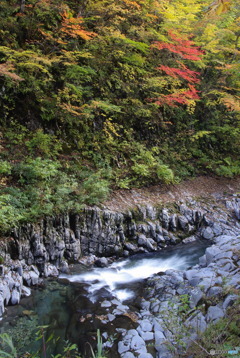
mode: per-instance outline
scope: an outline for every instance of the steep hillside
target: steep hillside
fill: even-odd
[[[240,8],[237,0],[225,1],[182,0],[146,1],[113,0],[97,1],[46,0],[6,1],[0,2],[0,221],[2,233],[18,223],[34,220],[49,213],[76,210],[84,204],[95,204],[106,200],[110,189],[128,189],[152,185],[157,183],[176,184],[186,177],[213,173],[219,176],[232,177],[240,173],[239,156],[240,152],[239,99],[239,24]]]

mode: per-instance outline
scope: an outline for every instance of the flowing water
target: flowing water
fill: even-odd
[[[32,294],[29,298],[24,298],[18,306],[8,307],[6,315],[0,324],[0,332],[8,332],[13,338],[19,352],[33,352],[40,348],[41,340],[36,342],[34,336],[38,326],[45,325],[44,331],[47,337],[53,333],[55,338],[60,337],[58,341],[53,340],[49,344],[49,355],[58,353],[62,350],[65,339],[77,344],[85,357],[90,357],[89,349],[90,343],[93,347],[96,342],[96,332],[99,327],[102,332],[106,332],[111,339],[119,337],[115,327],[131,329],[135,327],[134,319],[125,315],[118,315],[114,313],[117,306],[128,305],[130,312],[137,312],[140,308],[141,299],[144,295],[144,280],[158,273],[163,272],[169,269],[184,270],[198,262],[198,258],[203,255],[208,243],[204,242],[190,244],[180,245],[154,253],[140,254],[115,262],[106,268],[87,268],[80,265],[74,265],[71,274],[61,274],[58,280],[47,280],[45,287],[33,290]],[[111,358],[119,357],[114,352],[115,346],[110,354]],[[112,321],[108,321],[110,313]]]

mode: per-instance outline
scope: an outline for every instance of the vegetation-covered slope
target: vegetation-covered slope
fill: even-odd
[[[22,220],[30,220],[42,215],[65,210],[75,210],[84,203],[94,204],[105,198],[110,187],[128,188],[161,182],[170,183],[195,174],[209,172],[231,177],[240,173],[239,70],[240,5],[237,0],[172,0],[136,0],[75,1],[71,0],[1,0],[0,5],[0,143],[0,223],[2,232]]]

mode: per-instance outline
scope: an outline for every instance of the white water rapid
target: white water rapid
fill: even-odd
[[[72,275],[62,274],[59,278],[64,278],[72,282],[77,282],[86,283],[86,287],[89,294],[89,297],[92,301],[93,296],[97,296],[99,291],[104,288],[119,300],[124,301],[130,299],[135,295],[133,290],[129,287],[131,283],[140,281],[160,272],[164,272],[169,269],[183,270],[189,266],[189,257],[177,254],[171,255],[171,257],[164,258],[162,254],[155,254],[151,255],[148,255],[143,258],[138,256],[118,262],[116,262],[106,268],[94,268],[90,271],[86,273]]]

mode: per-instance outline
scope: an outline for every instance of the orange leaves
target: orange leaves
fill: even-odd
[[[5,63],[0,64],[0,76],[6,76],[14,80],[15,81],[23,81],[25,80],[16,74],[10,71],[14,70],[14,66],[10,63],[7,62]]]
[[[228,111],[240,112],[240,97],[235,96],[225,93],[224,97],[221,98],[221,102],[225,105]]]
[[[84,40],[88,40],[97,35],[93,32],[88,31],[83,28],[83,17],[73,17],[70,11],[64,10],[61,14],[62,20],[55,32],[47,32],[41,28],[38,30],[45,39],[51,43],[56,43],[60,45],[67,45],[70,39],[76,39],[80,38]]]
[[[137,2],[128,0],[123,0],[124,3],[128,6],[133,8],[140,9],[141,7]]]
[[[84,30],[82,26],[83,22],[82,17],[80,17],[74,18],[69,12],[65,11],[61,14],[62,18],[62,22],[60,30],[60,32],[65,38],[65,36],[73,38],[81,37],[85,40],[89,40],[90,39],[94,36],[96,36],[95,32],[91,32]]]

